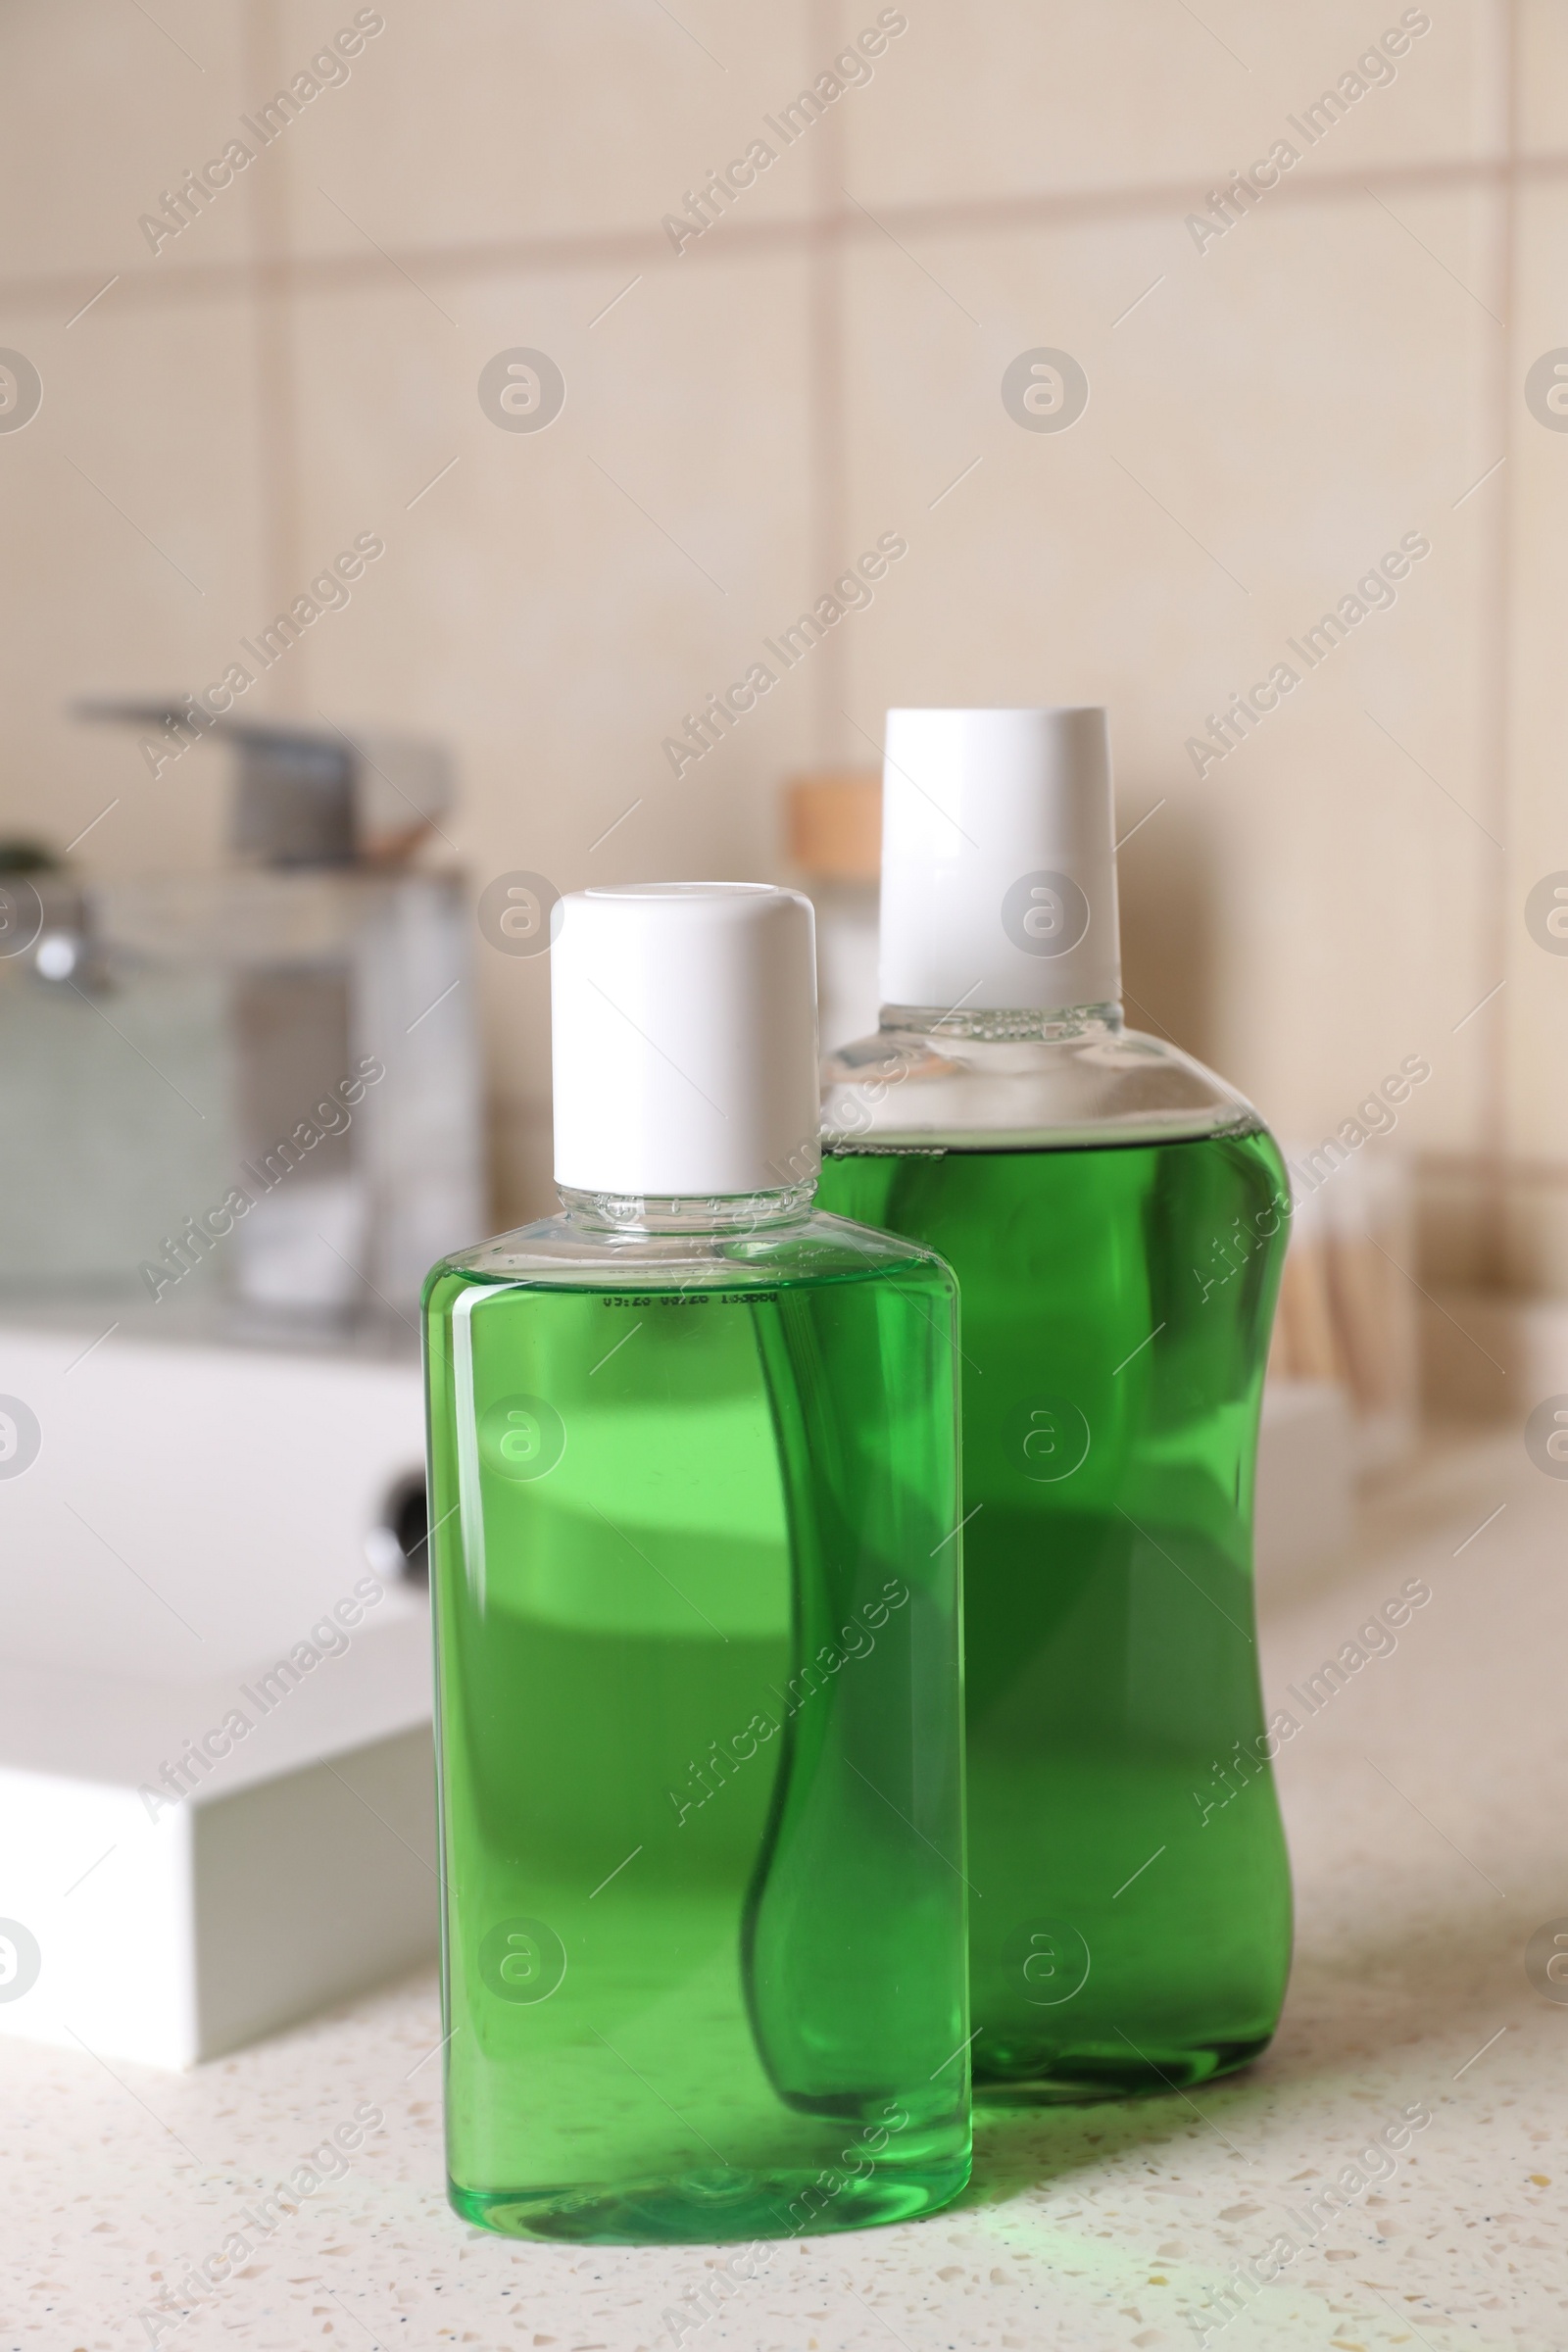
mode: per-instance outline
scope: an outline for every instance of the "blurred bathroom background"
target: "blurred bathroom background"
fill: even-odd
[[[1454,1418],[1505,1419],[1568,1379],[1568,1092],[1561,1083],[1568,883],[1558,674],[1568,486],[1568,18],[1548,0],[1445,0],[1441,9],[1170,0],[879,7],[871,0],[464,0],[436,11],[330,0],[68,0],[11,8],[0,24],[0,184],[13,232],[0,299],[0,486],[10,618],[0,640],[0,1366],[59,1331],[37,1382],[97,1379],[151,1348],[286,1351],[412,1371],[412,1302],[429,1256],[550,1208],[548,929],[555,893],[631,878],[785,876],[817,898],[827,1042],[873,1018],[877,762],[890,704],[1105,703],[1116,760],[1128,1017],[1208,1060],[1259,1103],[1292,1157],[1302,1204],[1273,1369],[1304,1448],[1279,1541],[1328,1489],[1313,1462],[1378,1476]],[[413,1390],[353,1474],[367,1558],[388,1574],[418,1567]],[[343,1589],[343,1563],[299,1570],[298,1607]],[[228,1490],[238,1550],[252,1542],[242,1462]]]
[[[1117,758],[1130,1015],[1207,1057],[1253,1096],[1294,1148],[1318,1149],[1408,1055],[1432,1067],[1365,1155],[1411,1167],[1410,1273],[1436,1298],[1470,1297],[1486,1354],[1426,1323],[1431,1377],[1483,1408],[1525,1323],[1502,1299],[1553,1299],[1568,1283],[1568,1102],[1550,1076],[1567,969],[1527,903],[1567,857],[1554,684],[1568,419],[1526,376],[1568,333],[1562,309],[1567,27],[1546,0],[1424,10],[1152,5],[913,8],[621,0],[373,10],[271,0],[69,3],[8,12],[1,172],[13,232],[0,333],[42,386],[25,430],[0,433],[0,509],[11,553],[0,822],[92,894],[229,868],[233,746],[213,735],[84,722],[83,700],[172,704],[248,669],[229,715],[337,740],[365,729],[439,747],[454,787],[415,854],[421,870],[461,874],[469,910],[498,876],[539,875],[557,890],[639,875],[805,873],[785,796],[792,779],[874,769],[890,702],[1105,701]],[[549,1206],[547,959],[471,921],[460,1001],[481,1045],[490,1223]],[[121,1169],[134,1185],[190,1112],[100,1028],[82,1129],[126,1117]],[[766,651],[884,534],[907,543],[871,594],[786,662]],[[1410,533],[1432,550],[1312,667],[1290,649]],[[1003,399],[1006,368],[1032,352],[1068,354],[1088,383],[1070,425]],[[1279,662],[1302,676],[1266,718],[1211,725]],[[704,709],[761,661],[778,680],[739,718]],[[353,581],[311,592],[364,539],[385,545]]]

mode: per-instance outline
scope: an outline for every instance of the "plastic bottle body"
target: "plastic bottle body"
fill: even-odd
[[[910,2217],[948,2201],[968,2177],[959,1623],[953,1282],[931,1254],[805,1214],[750,1233],[595,1233],[557,1218],[437,1267],[426,1292],[443,1876],[449,2172],[453,2201],[468,2220],[511,2233],[612,2242],[775,2238]]]
[[[1262,1377],[1290,1208],[1282,1162],[1253,1112],[1187,1058],[1101,1020],[1055,1037],[886,1032],[830,1065],[824,1200],[938,1249],[959,1276],[964,1401],[969,1873],[977,2091],[998,2100],[1072,2100],[1192,2083],[1247,2063],[1272,2035],[1284,1995],[1291,1942],[1290,1883],[1257,1672],[1251,1568],[1252,1490]]]

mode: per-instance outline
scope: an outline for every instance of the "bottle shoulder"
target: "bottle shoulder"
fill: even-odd
[[[940,1289],[956,1286],[951,1270],[936,1252],[916,1243],[815,1209],[793,1219],[710,1234],[604,1231],[587,1229],[568,1214],[555,1214],[439,1260],[426,1281],[426,1305],[434,1304],[436,1294],[472,1286],[637,1293],[704,1291],[733,1296],[845,1282],[912,1281]]]
[[[952,1035],[888,1027],[826,1057],[823,1072],[823,1139],[826,1150],[1055,1148],[1158,1142],[1261,1132],[1264,1122],[1247,1099],[1196,1059],[1165,1040],[1097,1021],[1066,1037]]]

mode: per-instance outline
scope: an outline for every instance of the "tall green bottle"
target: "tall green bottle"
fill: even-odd
[[[881,1031],[827,1062],[823,1203],[939,1250],[960,1282],[964,1453],[967,1768],[975,2093],[1002,2102],[1075,2101],[1197,2083],[1253,2058],[1275,2031],[1289,1969],[1292,1898],[1257,1667],[1250,1546],[1261,1383],[1290,1212],[1279,1151],[1249,1104],[1186,1054],[1122,1026],[1109,760],[1101,709],[891,711],[884,793]]]
[[[969,2169],[955,1283],[932,1251],[814,1212],[817,1088],[810,906],[794,894],[736,884],[596,891],[564,900],[552,953],[557,1169],[564,1213],[443,1261],[426,1286],[450,2195],[467,2220],[510,2234],[605,2242],[776,2239],[919,2216],[961,2189]]]

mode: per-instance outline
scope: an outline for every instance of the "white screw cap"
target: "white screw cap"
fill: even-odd
[[[1120,975],[1112,794],[1105,710],[1098,706],[1027,709],[893,710],[888,712],[885,748],[881,906],[881,996],[883,1004],[948,1010],[1051,1009],[1119,1001]]]
[[[773,1191],[815,1178],[820,1159],[813,910],[806,897],[773,886],[740,883],[668,883],[594,889],[562,898],[551,954],[556,1181],[571,1190],[638,1197],[714,1197]]]

